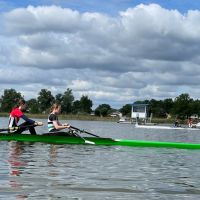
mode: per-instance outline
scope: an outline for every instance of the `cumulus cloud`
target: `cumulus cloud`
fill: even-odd
[[[128,103],[138,99],[175,97],[182,92],[188,92],[196,97],[198,93],[192,88],[199,84],[200,79],[199,74],[200,52],[200,11],[196,10],[189,10],[187,13],[183,14],[176,10],[171,10],[165,9],[156,4],[145,5],[141,4],[120,12],[118,16],[112,17],[106,14],[87,12],[81,13],[78,11],[56,6],[44,6],[21,8],[14,9],[1,16],[0,24],[3,28],[0,33],[0,40],[1,44],[0,51],[0,84],[6,86],[12,86],[12,84],[17,84],[21,85],[25,83],[38,84],[42,87],[52,87],[55,93],[69,87],[72,89],[77,97],[86,94],[98,102],[105,101],[117,105]],[[7,78],[2,75],[4,68],[7,68]]]

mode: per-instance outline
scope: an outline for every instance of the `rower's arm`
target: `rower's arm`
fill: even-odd
[[[35,121],[31,119],[24,115],[22,115],[21,118],[25,121],[31,124],[34,124],[35,122]]]
[[[59,124],[58,121],[54,120],[56,121],[53,121],[53,126],[54,124],[55,129],[60,130],[67,128],[69,127],[66,125]]]

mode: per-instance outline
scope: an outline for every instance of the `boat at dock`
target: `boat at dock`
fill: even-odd
[[[191,143],[168,142],[154,141],[134,140],[120,139],[104,138],[98,137],[77,137],[61,136],[41,135],[20,134],[12,134],[2,133],[4,134],[0,134],[0,142],[5,141],[9,141],[30,142],[36,142],[62,145],[60,144],[81,145],[96,145],[113,146],[117,146],[138,147],[144,147],[165,148],[170,148],[189,149],[200,149],[200,142],[199,144]]]
[[[167,125],[169,126],[163,125],[154,125],[138,124],[136,122],[135,127],[135,128],[148,129],[159,129],[174,130],[187,130],[196,131],[200,131],[200,128],[198,127],[187,127],[175,126],[171,126]]]

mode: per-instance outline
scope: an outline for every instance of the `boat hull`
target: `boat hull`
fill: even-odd
[[[188,143],[168,142],[152,141],[136,140],[132,140],[116,139],[114,140],[110,138],[106,138],[88,137],[84,137],[84,139],[77,137],[54,136],[44,135],[35,135],[23,134],[19,135],[15,134],[1,134],[0,137],[0,141],[10,141],[31,142],[37,142],[55,144],[88,144],[85,140],[93,142],[93,144],[97,145],[118,146],[140,147],[147,147],[166,148],[170,148],[191,149],[200,149],[200,144]]]

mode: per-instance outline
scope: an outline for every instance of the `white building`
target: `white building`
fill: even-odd
[[[146,123],[149,116],[149,104],[141,104],[133,103],[132,105],[131,118],[134,119],[135,119],[135,121],[141,120],[145,122]]]

